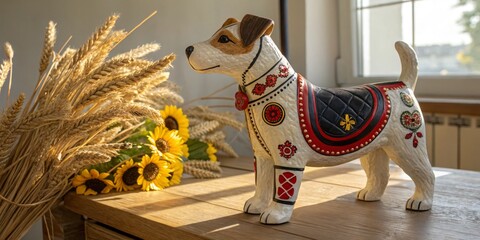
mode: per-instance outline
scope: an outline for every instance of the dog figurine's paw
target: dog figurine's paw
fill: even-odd
[[[416,211],[426,211],[430,210],[432,206],[432,202],[431,200],[421,199],[415,199],[412,197],[413,198],[409,198],[406,203],[406,208],[407,210]]]
[[[357,200],[370,202],[371,201],[379,201],[381,197],[383,194],[383,192],[374,191],[373,189],[365,188],[359,191],[358,191],[356,196]]]
[[[245,202],[243,210],[245,213],[257,215],[262,213],[268,206],[268,202],[262,201],[258,198],[256,197],[252,197]]]
[[[290,220],[293,210],[293,205],[288,205],[275,202],[271,202],[273,203],[260,215],[260,221],[262,224],[275,225],[286,223]]]

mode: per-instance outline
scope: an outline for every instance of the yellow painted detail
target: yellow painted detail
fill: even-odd
[[[340,121],[340,126],[346,131],[350,131],[352,128],[356,123],[355,119],[351,118],[348,114],[345,114],[345,118]]]

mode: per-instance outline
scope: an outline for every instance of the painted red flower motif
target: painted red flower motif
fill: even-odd
[[[271,103],[265,107],[264,110],[264,119],[267,124],[274,126],[281,124],[283,122],[285,115],[284,108],[283,110],[282,106],[277,103]]]
[[[253,94],[258,95],[262,95],[265,91],[267,86],[266,85],[257,83],[252,91]]]
[[[409,139],[413,137],[413,147],[415,148],[417,147],[419,142],[417,138],[418,136],[418,138],[422,138],[423,136],[424,135],[420,132],[413,132],[406,134],[405,139]]]
[[[279,72],[280,70],[279,77],[282,77],[283,78],[288,76],[288,67],[286,65],[280,64],[279,67]]]
[[[422,125],[420,113],[418,111],[414,111],[413,113],[406,111],[402,113],[401,118],[401,124],[406,128],[410,130],[415,131]]]
[[[294,156],[297,150],[297,148],[294,144],[293,146],[288,140],[283,144],[278,145],[278,149],[280,150],[280,156],[286,158],[287,160]]]
[[[272,87],[276,85],[277,77],[276,75],[272,74],[271,74],[267,76],[266,81],[266,83],[265,81],[267,87]]]
[[[411,113],[407,111],[406,111],[402,113],[401,118],[400,116],[402,126],[412,131],[411,133],[406,134],[405,139],[411,139],[413,136],[413,147],[415,148],[417,147],[419,142],[418,139],[423,137],[423,135],[421,132],[417,132],[417,130],[421,127],[422,123],[421,114],[417,111],[415,111]]]

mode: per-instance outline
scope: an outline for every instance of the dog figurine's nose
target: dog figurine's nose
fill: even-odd
[[[194,47],[192,46],[190,46],[186,48],[185,52],[187,56],[187,58],[190,57],[191,53],[194,51]]]

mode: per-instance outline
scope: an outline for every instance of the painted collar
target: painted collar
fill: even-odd
[[[282,91],[288,86],[295,80],[297,75],[291,67],[288,62],[281,58],[266,72],[262,75],[256,79],[242,86],[239,86],[239,91],[235,95],[235,107],[239,110],[245,110],[249,106],[254,106],[262,103],[273,97],[277,92]]]

